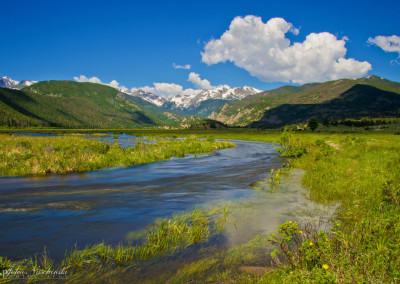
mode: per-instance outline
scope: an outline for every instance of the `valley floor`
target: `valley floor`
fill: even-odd
[[[283,156],[287,157],[287,162],[281,172],[290,175],[290,169],[298,168],[306,171],[301,181],[307,190],[310,199],[322,204],[339,204],[335,220],[328,220],[324,230],[319,230],[313,223],[298,223],[294,218],[277,227],[277,233],[270,236],[256,236],[253,240],[234,249],[191,261],[176,269],[174,275],[166,275],[169,283],[239,282],[244,283],[324,283],[371,282],[382,283],[399,281],[400,275],[400,212],[400,134],[354,133],[349,134],[268,132],[250,130],[198,131],[197,136],[280,143]],[[216,210],[196,211],[161,222],[151,231],[142,245],[134,247],[112,247],[101,244],[82,251],[75,251],[66,256],[63,262],[57,265],[43,255],[40,262],[43,269],[65,267],[71,272],[70,282],[95,281],[119,281],[124,273],[129,277],[132,270],[137,271],[151,258],[173,253],[177,250],[190,249],[197,243],[205,243],[223,229],[224,218],[229,212],[229,207]],[[135,136],[152,135],[171,137],[176,136],[190,136],[192,131],[170,131],[130,130]],[[0,257],[0,271],[12,268],[31,269],[39,264],[31,261],[13,262]],[[274,245],[276,249],[271,256],[264,254],[268,267],[255,264],[256,253],[253,247],[260,247]],[[273,171],[271,175],[271,187],[278,191],[280,175]],[[157,276],[147,282],[157,282]]]

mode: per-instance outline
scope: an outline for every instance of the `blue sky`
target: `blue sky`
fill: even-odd
[[[117,81],[128,88],[154,87],[153,83],[166,83],[195,89],[226,84],[233,87],[249,85],[265,91],[291,82],[303,83],[313,80],[333,79],[337,76],[354,77],[374,74],[396,81],[400,81],[399,49],[396,40],[389,47],[387,37],[376,41],[376,36],[400,36],[400,1],[377,0],[351,1],[214,1],[47,1],[22,1],[14,0],[1,2],[2,15],[0,19],[2,30],[0,49],[2,56],[0,63],[0,76],[8,76],[16,80],[71,80],[80,75],[99,78],[103,82]],[[273,40],[258,30],[270,20],[278,17],[283,19]],[[313,64],[304,42],[311,33],[319,34],[313,42],[318,48],[318,56]],[[235,17],[239,17],[236,23],[236,30],[228,32],[231,40],[221,40],[222,34],[228,30]],[[346,61],[339,65],[335,64],[339,56],[345,59],[354,58],[355,62]],[[287,40],[300,46],[286,50]],[[173,65],[191,65],[190,69],[174,69]],[[187,81],[191,72],[195,73],[197,80]],[[269,22],[272,30],[276,28],[273,22]],[[212,39],[220,41],[210,45]],[[246,15],[258,16],[244,19]],[[280,37],[283,28],[284,40]],[[326,61],[327,66],[318,66]],[[374,39],[368,43],[369,37]]]

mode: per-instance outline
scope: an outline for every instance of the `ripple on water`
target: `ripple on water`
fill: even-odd
[[[2,254],[11,258],[18,258],[40,253],[45,244],[53,257],[62,257],[66,249],[70,249],[77,243],[79,247],[102,242],[113,244],[125,243],[127,233],[144,229],[156,220],[206,204],[250,199],[258,193],[249,185],[264,178],[271,168],[278,168],[284,160],[276,153],[274,144],[256,142],[234,141],[238,147],[218,151],[212,155],[200,155],[183,159],[170,160],[128,167],[108,169],[85,173],[59,176],[53,175],[44,178],[24,177],[0,179],[0,222],[6,226],[7,230],[0,230],[0,250]],[[267,224],[279,224],[278,213],[266,213]],[[273,203],[262,210],[275,207],[279,213],[278,205]],[[277,199],[272,193],[265,201]],[[119,139],[131,139],[132,137],[119,135]],[[282,206],[287,208],[290,203],[287,199]],[[21,244],[17,246],[13,245],[16,240]]]

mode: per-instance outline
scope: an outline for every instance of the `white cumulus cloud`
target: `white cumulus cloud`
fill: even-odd
[[[132,88],[130,91],[132,92],[136,91],[140,89],[146,92],[149,92],[162,97],[168,98],[179,95],[195,95],[204,90],[200,89],[193,89],[191,88],[185,89],[180,85],[173,83],[153,83],[153,86],[146,86],[138,88]],[[113,80],[109,83],[105,83],[101,81],[98,77],[87,77],[83,75],[73,77],[75,81],[80,82],[88,82],[100,84],[109,86],[122,91],[125,92],[129,91],[125,86],[121,86],[117,80]],[[209,83],[207,80],[200,80],[202,81],[206,81]]]
[[[115,80],[113,80],[109,83],[105,83],[101,81],[98,77],[91,77],[89,78],[83,75],[78,76],[80,77],[73,77],[74,80],[78,82],[88,82],[100,84],[109,86],[122,91],[126,91],[128,90],[125,86],[119,85],[119,83]]]
[[[183,89],[184,88],[180,85],[173,83],[153,83],[153,87],[146,86],[139,89],[141,89],[147,92],[149,92],[166,98],[170,97],[175,96],[182,93]]]
[[[138,88],[132,88],[131,91],[133,92],[140,89],[146,92],[149,92],[162,97],[167,98],[173,97],[179,95],[190,95],[197,94],[203,90],[199,90],[191,89],[192,88],[185,89],[180,85],[173,83],[153,83],[153,86],[146,86]]]
[[[80,82],[88,82],[102,84],[101,80],[99,78],[95,77],[91,77],[89,78],[83,75],[78,76],[80,77],[73,77],[75,81]]]
[[[146,86],[138,88],[132,88],[131,90],[132,92],[136,91],[140,89],[146,92],[149,92],[162,97],[167,98],[173,97],[179,95],[184,95],[182,96],[191,95],[195,95],[199,93],[204,90],[198,89],[193,89],[191,88],[185,89],[180,85],[173,83],[153,83],[153,86]]]
[[[174,63],[171,65],[176,69],[185,69],[189,70],[191,67],[192,66],[188,64],[184,65],[178,65]]]
[[[382,36],[370,37],[367,42],[370,44],[376,45],[386,52],[398,52],[400,57],[400,36],[393,35],[391,36]]]
[[[201,89],[205,89],[207,90],[215,88],[211,85],[211,83],[206,79],[201,79],[199,74],[195,73],[196,72],[191,72],[189,75],[188,81],[189,81],[196,87]]]
[[[230,61],[237,66],[246,70],[253,76],[267,82],[273,81],[301,83],[314,82],[346,78],[362,77],[371,69],[371,64],[365,61],[361,62],[351,58],[346,60],[345,56],[347,51],[345,45],[347,38],[339,40],[333,35],[327,32],[308,34],[304,42],[296,42],[292,44],[286,35],[289,31],[295,35],[300,32],[290,23],[281,18],[272,18],[265,24],[259,16],[248,15],[248,16],[234,18],[229,27],[219,39],[213,39],[208,42],[201,53],[203,62],[209,65]]]

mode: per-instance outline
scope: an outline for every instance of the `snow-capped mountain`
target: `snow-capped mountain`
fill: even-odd
[[[31,85],[35,83],[37,83],[37,81],[22,80],[18,85],[24,87],[26,87]]]
[[[190,105],[194,106],[198,106],[203,101],[210,99],[236,100],[240,100],[250,95],[254,95],[254,94],[262,92],[262,91],[249,86],[232,88],[226,85],[222,85],[224,86],[219,86],[213,89],[203,91],[198,94],[190,101]]]
[[[19,84],[19,82],[11,79],[12,78],[10,78],[6,76],[0,78],[0,87],[9,88],[11,88]]]
[[[179,108],[183,109],[185,108],[189,108],[191,105],[192,100],[199,94],[203,91],[199,91],[198,93],[188,94],[183,95],[179,95],[169,98],[168,100],[170,107],[175,108]]]
[[[139,90],[131,91],[126,91],[124,92],[130,95],[135,96],[136,96],[154,104],[158,106],[162,106],[167,100],[164,98],[143,90],[141,89],[137,89]]]
[[[32,81],[24,80],[20,82],[12,79],[6,76],[0,78],[0,87],[15,89],[21,89],[25,87],[29,86],[37,82],[38,81]]]
[[[262,92],[262,91],[249,86],[232,88],[226,85],[222,85],[210,90],[206,90],[195,92],[191,94],[183,94],[179,95],[166,99],[162,97],[156,95],[139,89],[132,92],[125,92],[128,94],[139,97],[157,105],[158,106],[168,105],[169,108],[175,108],[186,109],[192,107],[196,107],[200,105],[203,101],[211,99],[232,100],[238,100],[242,99],[247,96]]]
[[[169,109],[174,109],[178,108],[184,110],[189,108],[198,107],[202,102],[210,99],[231,100],[239,100],[250,95],[253,95],[262,91],[249,86],[232,88],[227,85],[222,85],[209,90],[193,90],[193,92],[189,94],[182,94],[167,99],[149,92],[147,92],[141,89],[136,89],[128,90],[127,88],[122,89],[118,87],[116,89],[129,95],[135,96],[154,104],[159,107],[163,106]],[[14,80],[6,76],[0,78],[0,87],[15,89],[21,89],[38,82],[36,81],[31,81],[27,80],[19,81]]]

